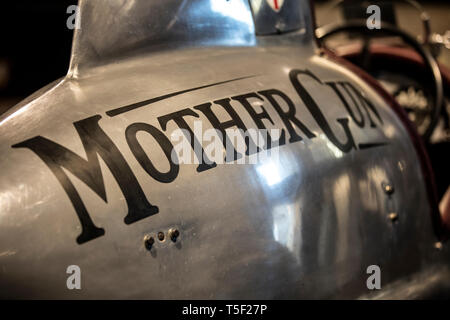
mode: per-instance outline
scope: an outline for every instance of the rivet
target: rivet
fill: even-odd
[[[394,192],[394,188],[391,184],[387,183],[385,183],[384,185],[383,183],[383,188],[385,193],[389,195],[393,194]]]
[[[438,241],[439,242],[435,242],[434,246],[437,250],[441,250],[443,247],[442,242]]]
[[[177,242],[176,241],[180,234],[179,230],[175,229],[176,228],[171,228],[170,230],[169,228],[168,235],[173,242]]]
[[[157,234],[158,238],[158,240],[162,242],[163,240],[164,242],[165,236],[163,232],[158,232],[158,236]]]
[[[144,243],[145,247],[147,250],[151,250],[152,247],[155,241],[154,238],[148,235],[147,234],[144,238]]]
[[[394,222],[398,220],[398,214],[393,212],[391,214],[390,212],[388,216],[391,221]]]

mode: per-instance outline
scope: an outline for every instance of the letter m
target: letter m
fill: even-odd
[[[149,203],[130,167],[117,147],[101,128],[98,123],[101,118],[100,114],[94,116],[73,123],[79,135],[86,154],[87,160],[64,147],[42,136],[35,137],[12,146],[14,148],[28,148],[37,154],[51,170],[66,192],[74,207],[82,227],[82,232],[77,238],[77,243],[81,244],[88,241],[104,235],[105,231],[94,224],[78,192],[62,168],[66,169],[82,181],[107,203],[106,191],[98,156],[103,159],[117,182],[124,196],[128,206],[128,213],[124,219],[125,224],[130,224],[157,213],[159,209]]]

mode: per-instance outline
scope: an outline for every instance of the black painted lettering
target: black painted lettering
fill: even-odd
[[[354,122],[361,128],[363,128],[365,124],[364,117],[357,102],[355,98],[349,91],[342,83],[330,82],[325,83],[332,88],[345,107],[348,113]],[[349,104],[343,95],[340,88],[343,88],[352,101],[359,115],[359,119],[355,117],[355,115]]]
[[[371,127],[376,127],[376,125],[371,116],[370,111],[374,114],[381,124],[383,124],[382,118],[381,117],[373,104],[367,98],[362,95],[361,91],[357,89],[354,85],[349,82],[344,82],[344,87],[348,88],[352,91],[353,91],[360,101],[368,117]]]
[[[289,74],[290,79],[292,84],[300,97],[322,130],[330,141],[339,149],[344,152],[349,152],[352,148],[356,149],[355,143],[349,127],[347,118],[341,118],[336,120],[343,127],[347,140],[345,143],[340,142],[335,135],[331,129],[324,115],[314,100],[305,88],[300,82],[298,78],[299,75],[305,75],[313,79],[320,84],[324,84],[317,77],[308,70],[291,70]]]
[[[226,132],[226,129],[235,126],[243,133],[244,133],[243,137],[245,138],[246,148],[246,155],[250,155],[249,150],[254,150],[259,151],[259,149],[255,144],[251,138],[245,135],[247,129],[243,122],[231,105],[229,98],[218,100],[213,102],[223,107],[231,117],[231,119],[222,123],[212,111],[211,109],[212,103],[207,103],[200,105],[194,107],[194,109],[200,110],[208,119],[211,123],[213,127],[221,132],[222,136],[222,142],[228,155],[227,145],[231,147],[233,146]],[[231,160],[227,156],[224,161],[233,161],[241,158],[243,156],[233,148],[233,156]],[[250,142],[252,144],[250,147]]]
[[[98,237],[104,235],[104,229],[95,226],[78,192],[62,168],[66,169],[82,181],[107,203],[107,199],[105,187],[98,156],[102,158],[110,170],[123,193],[128,206],[128,213],[124,219],[125,224],[129,224],[158,213],[158,208],[149,203],[136,178],[120,151],[98,124],[102,116],[96,115],[92,117],[73,123],[81,140],[87,156],[87,160],[64,147],[52,141],[41,136],[37,136],[13,146],[13,148],[29,148],[37,154],[51,170],[62,186],[70,199],[76,211],[82,227],[82,232],[77,238],[77,242],[81,244]]]
[[[297,142],[302,140],[302,137],[294,130],[293,124],[296,125],[310,140],[316,136],[296,117],[296,109],[294,104],[290,98],[284,93],[279,90],[275,89],[271,89],[269,90],[259,91],[258,93],[266,97],[275,109],[281,118],[290,135],[289,143]],[[273,98],[276,96],[280,97],[288,106],[288,110],[286,111],[283,110],[275,98]],[[279,145],[285,144],[285,132],[283,128],[280,138]]]
[[[249,93],[247,94],[232,97],[232,101],[233,100],[239,101],[242,105],[247,111],[253,120],[256,124],[259,130],[263,130],[267,132],[265,136],[266,136],[265,147],[266,149],[270,149],[272,147],[273,143],[272,139],[270,135],[267,131],[267,129],[262,120],[267,119],[273,126],[274,123],[270,116],[262,104],[260,107],[262,111],[258,113],[253,107],[249,101],[249,99],[257,99],[261,102],[265,100],[258,95],[259,94],[253,93]],[[279,145],[280,141],[276,144]]]
[[[179,172],[179,164],[172,161],[172,152],[174,148],[169,139],[159,130],[154,126],[144,123],[134,123],[126,128],[126,139],[133,154],[146,172],[157,181],[165,183],[169,183],[176,179]],[[146,154],[141,145],[137,139],[137,132],[145,132],[151,135],[158,143],[161,147],[170,164],[170,168],[168,172],[161,172],[154,166],[152,162]]]
[[[183,117],[189,116],[193,116],[199,119],[199,115],[192,110],[188,108],[182,110],[162,116],[158,117],[158,120],[163,130],[166,132],[167,124],[171,119],[177,124],[179,128],[183,130],[183,133],[188,132],[189,135],[185,134],[186,139],[190,141],[191,146],[194,151],[199,162],[199,166],[197,167],[197,171],[200,172],[213,168],[217,166],[217,164],[208,159],[201,144],[195,136],[193,131]]]

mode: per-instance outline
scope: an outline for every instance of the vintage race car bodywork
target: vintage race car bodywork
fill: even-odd
[[[432,208],[419,153],[405,125],[384,97],[352,71],[319,52],[314,40],[309,3],[287,1],[276,11],[266,1],[214,0],[182,1],[80,1],[81,25],[75,32],[71,64],[68,75],[29,97],[0,118],[0,296],[16,298],[307,298],[417,297],[449,282],[447,245],[437,250]],[[255,164],[173,163],[171,133],[178,128],[194,128],[194,121],[200,121],[203,128],[278,129],[281,134],[276,162],[270,156]],[[66,285],[69,265],[81,267],[82,290],[69,290]],[[369,291],[367,283],[369,265],[380,266],[382,290]],[[206,158],[206,142],[197,137],[189,142],[196,150],[195,159]],[[157,240],[150,249],[144,244],[144,237],[153,236]],[[166,236],[170,229],[180,231],[175,242]],[[156,238],[159,231],[166,235],[164,242]]]

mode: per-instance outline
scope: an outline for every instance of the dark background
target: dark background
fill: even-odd
[[[30,94],[49,83],[63,76],[67,73],[70,60],[70,54],[73,31],[67,28],[66,22],[70,14],[66,13],[68,6],[77,4],[77,0],[41,0],[37,1],[21,0],[8,1],[2,0],[0,6],[0,114]]]

